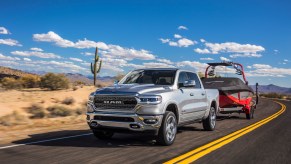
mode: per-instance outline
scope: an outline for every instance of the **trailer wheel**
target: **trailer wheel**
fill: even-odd
[[[246,118],[249,119],[253,119],[254,117],[254,111],[255,107],[253,105],[250,110],[250,113],[248,114],[246,114]]]

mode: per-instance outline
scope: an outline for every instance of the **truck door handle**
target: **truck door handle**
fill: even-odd
[[[200,94],[203,96],[206,94],[204,93]]]
[[[190,93],[190,96],[194,96],[194,93]]]

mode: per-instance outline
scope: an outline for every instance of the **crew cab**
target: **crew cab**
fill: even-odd
[[[214,130],[216,125],[216,115],[218,111],[219,103],[219,92],[215,89],[204,89],[200,79],[196,73],[192,71],[183,70],[175,68],[153,68],[151,69],[138,69],[130,72],[123,78],[112,86],[98,89],[90,94],[87,106],[87,122],[96,137],[100,139],[109,139],[117,132],[137,132],[150,133],[156,136],[157,142],[162,145],[171,145],[175,140],[178,126],[201,122],[205,130],[210,131]]]

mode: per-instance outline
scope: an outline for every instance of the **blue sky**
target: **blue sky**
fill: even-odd
[[[119,72],[127,72],[135,68],[152,67],[181,67],[201,71],[205,68],[207,62],[219,62],[224,59],[244,64],[250,85],[256,82],[263,84],[275,84],[291,88],[291,62],[290,54],[291,50],[291,2],[286,0],[275,1],[232,1],[145,1],[79,1],[75,0],[45,1],[38,0],[18,1],[11,0],[0,2],[0,65],[19,69],[58,72],[71,72],[89,74],[89,64],[92,60],[95,46],[99,47],[104,64],[101,75],[108,75],[113,76]]]

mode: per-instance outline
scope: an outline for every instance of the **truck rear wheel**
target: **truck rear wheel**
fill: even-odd
[[[204,130],[211,131],[213,131],[215,129],[216,123],[216,112],[215,107],[212,106],[210,109],[208,117],[202,121]]]
[[[175,137],[176,139],[177,127],[177,121],[176,117],[174,113],[167,110],[163,118],[162,124],[159,130],[159,132],[157,138],[157,143],[161,145],[168,146],[174,143]]]
[[[95,137],[101,140],[111,139],[114,134],[114,133],[110,131],[98,130],[93,130],[93,133]]]

